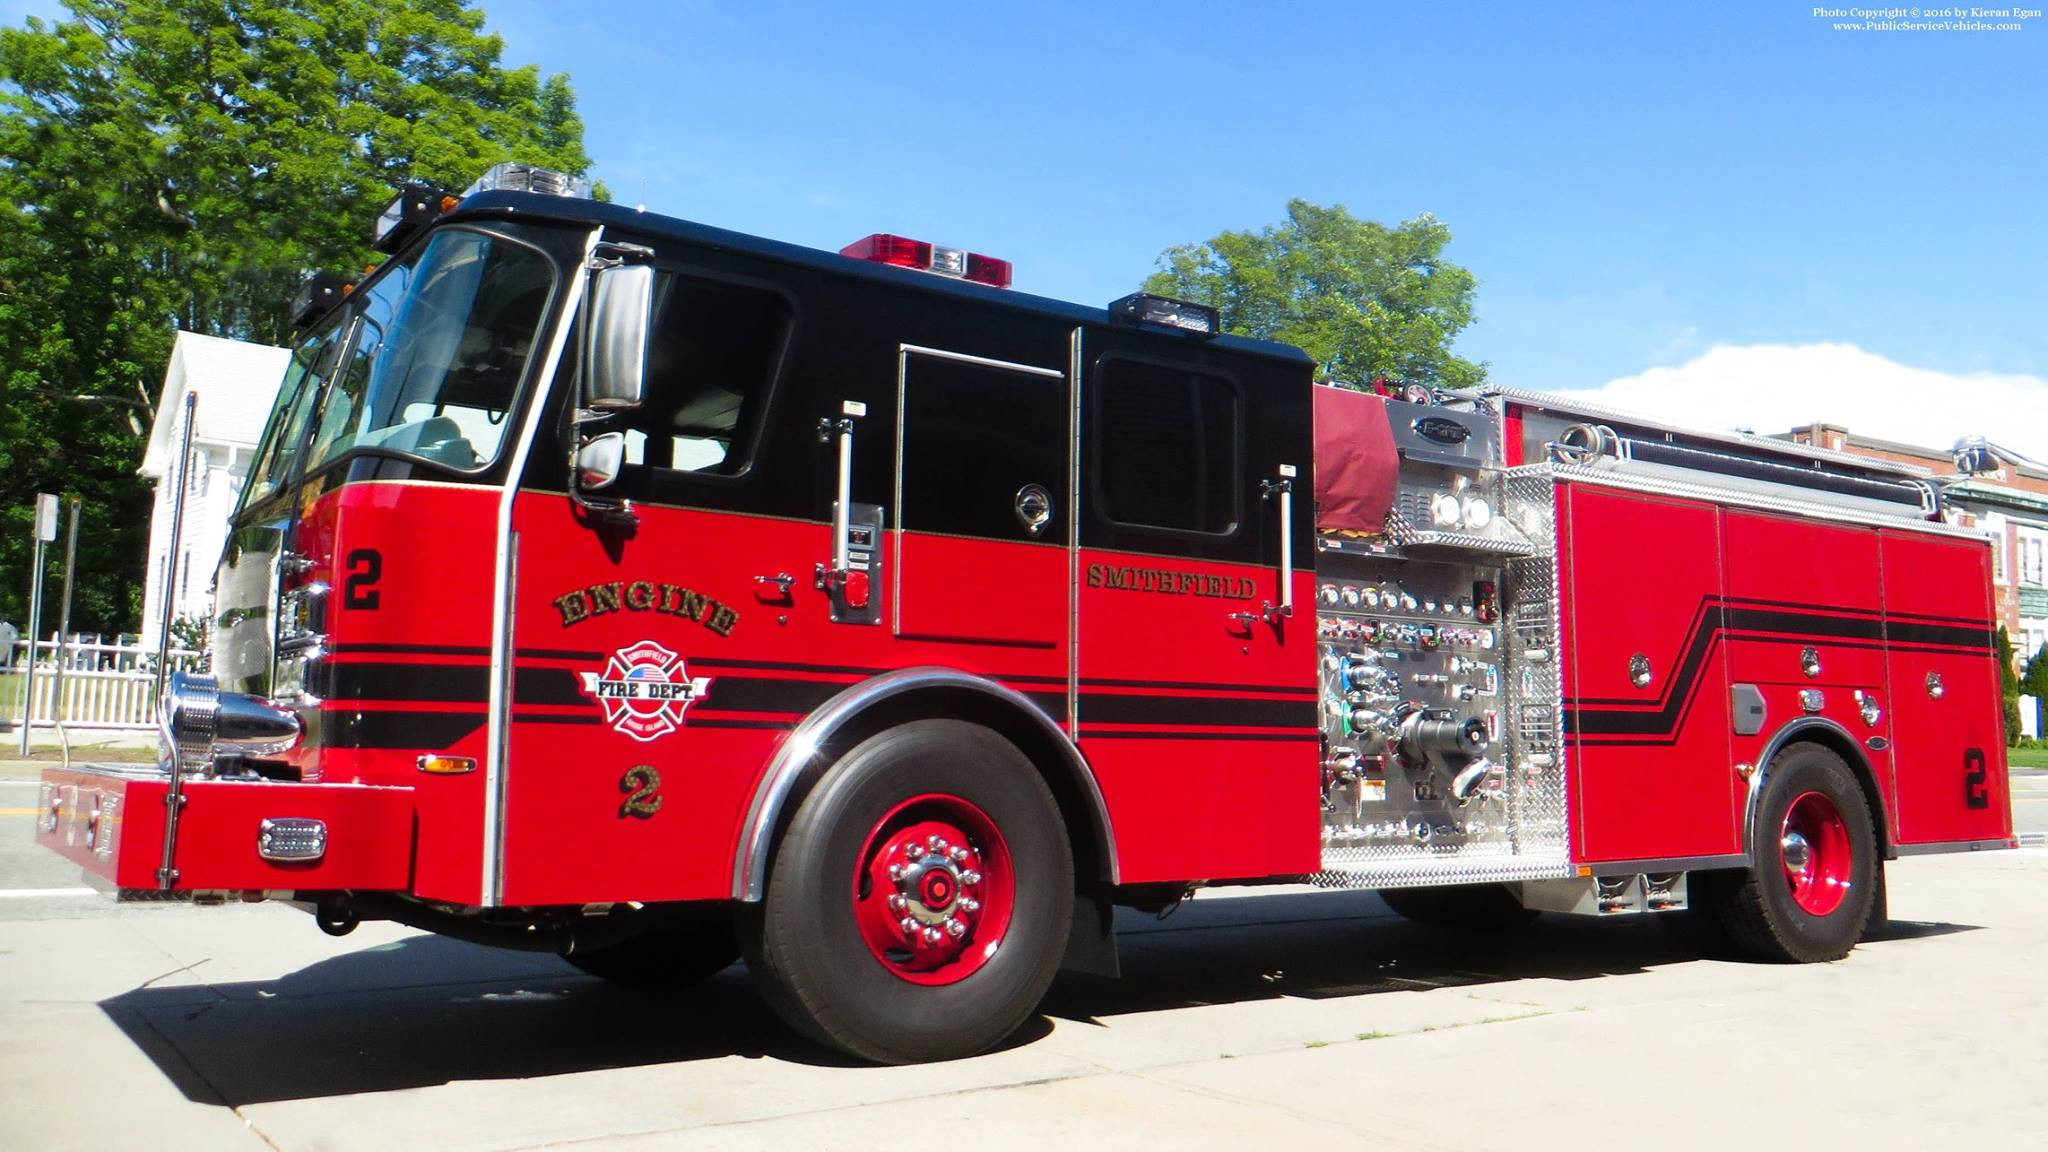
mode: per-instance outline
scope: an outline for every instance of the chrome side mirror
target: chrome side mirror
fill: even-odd
[[[589,287],[588,329],[585,339],[584,403],[589,408],[599,412],[637,409],[642,404],[656,270],[648,264],[616,264],[593,270]]]
[[[625,462],[626,437],[623,432],[613,431],[600,434],[579,444],[574,463],[578,485],[583,489],[595,491],[607,488],[618,480]]]

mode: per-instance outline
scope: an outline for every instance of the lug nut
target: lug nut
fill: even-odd
[[[931,850],[936,851],[940,850],[943,842],[939,836],[934,834],[927,837],[926,846]]]
[[[982,874],[974,870],[966,870],[961,873],[959,879],[961,884],[970,886],[979,884],[982,880]]]
[[[981,905],[978,901],[972,898],[962,898],[958,903],[959,910],[963,913],[970,914],[974,913],[980,910]]]
[[[900,881],[904,874],[904,866],[897,864],[891,864],[888,868],[888,875],[892,881]]]
[[[967,927],[957,919],[948,919],[945,923],[945,930],[947,934],[955,938],[963,936]]]
[[[956,863],[965,863],[969,857],[969,851],[965,848],[956,846],[951,850],[950,855],[951,859]]]
[[[924,929],[924,939],[926,943],[935,945],[941,942],[943,935],[941,931],[936,928],[928,927]]]
[[[913,918],[905,916],[900,922],[899,926],[906,936],[916,938],[918,931],[918,924]]]
[[[891,894],[887,900],[888,907],[895,912],[901,913],[907,910],[907,899],[901,894]]]

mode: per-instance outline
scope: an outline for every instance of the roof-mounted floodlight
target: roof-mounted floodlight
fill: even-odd
[[[1953,450],[1954,465],[1959,473],[1973,476],[1997,472],[2009,461],[2044,468],[2040,462],[1992,442],[1980,435],[1962,437],[1955,444]]]
[[[351,289],[353,283],[346,278],[332,273],[316,272],[309,276],[302,285],[291,306],[291,322],[295,329],[303,329],[341,301]]]
[[[392,254],[441,214],[454,206],[455,199],[440,189],[420,182],[407,182],[378,217],[373,231],[373,247],[379,251]]]
[[[1140,292],[1118,299],[1108,306],[1109,319],[1113,322],[1134,327],[1160,327],[1207,339],[1220,333],[1220,315],[1217,308]]]

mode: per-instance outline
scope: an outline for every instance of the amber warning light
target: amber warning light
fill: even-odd
[[[1006,289],[1011,284],[1011,264],[1007,261],[885,233],[875,233],[840,249],[843,256],[929,272]]]

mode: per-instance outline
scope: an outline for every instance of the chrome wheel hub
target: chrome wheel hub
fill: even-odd
[[[1799,831],[1787,830],[1781,840],[1781,848],[1786,872],[1795,878],[1803,878],[1810,867],[1812,855],[1808,840]]]
[[[887,899],[890,910],[898,914],[903,936],[913,946],[933,946],[965,936],[981,906],[971,893],[983,878],[972,865],[979,862],[972,851],[933,835],[922,841],[903,844],[903,860],[888,867],[888,874],[896,889]]]

